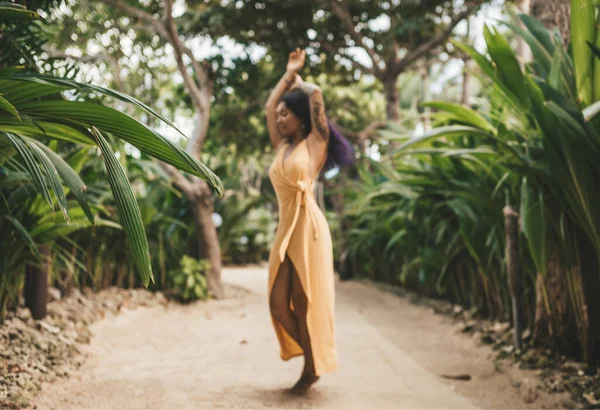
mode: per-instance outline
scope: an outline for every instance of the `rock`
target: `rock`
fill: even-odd
[[[62,342],[69,346],[73,344],[73,341],[65,337],[64,335],[60,334],[56,336],[58,337],[58,339]]]
[[[17,407],[15,408],[27,408],[28,406],[28,399],[25,397],[18,397],[15,399],[15,403]]]
[[[17,314],[17,318],[23,321],[26,321],[32,318],[31,313],[29,309],[25,309],[21,308],[22,309],[18,309]]]
[[[165,305],[169,302],[168,301],[165,295],[161,292],[155,292],[154,296],[157,303],[162,304],[160,305]]]
[[[593,406],[600,404],[600,400],[596,399],[594,392],[587,392],[589,393],[584,393],[583,396],[586,401]]]
[[[37,323],[39,329],[43,329],[51,333],[56,334],[60,333],[60,329],[58,327],[52,326],[45,322],[45,321],[42,320]]]
[[[86,344],[90,344],[91,338],[91,334],[87,329],[86,331],[82,331],[78,333],[76,340],[77,343]]]
[[[505,353],[509,354],[513,352],[515,348],[514,349],[514,345],[508,345],[510,346],[504,346],[502,349]]]
[[[82,296],[82,294],[79,288],[75,287],[73,287],[73,288],[69,290],[69,297],[71,297],[75,299],[80,299],[78,298]]]
[[[495,322],[492,329],[493,329],[493,331],[497,333],[501,333],[507,331],[510,327],[510,323],[508,322]]]
[[[62,298],[62,296],[60,290],[56,288],[52,287],[48,289],[48,294],[49,302],[58,301]]]

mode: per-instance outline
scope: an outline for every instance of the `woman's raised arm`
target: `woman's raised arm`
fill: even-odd
[[[277,106],[283,95],[291,88],[293,84],[300,80],[297,72],[303,67],[305,58],[305,53],[303,50],[297,49],[290,53],[286,71],[271,93],[265,105],[268,132],[272,143],[275,148],[278,147],[282,139],[276,124],[276,112]]]

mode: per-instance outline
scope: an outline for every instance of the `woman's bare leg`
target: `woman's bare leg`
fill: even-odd
[[[301,283],[297,273],[292,264],[292,287],[292,297],[294,308],[294,312],[296,316],[299,330],[299,336],[304,353],[305,365],[300,379],[292,389],[295,392],[301,393],[307,390],[307,389],[320,378],[315,373],[315,369],[311,343],[307,323],[307,314],[308,302]]]
[[[290,308],[292,277],[292,272],[293,266],[287,254],[285,259],[280,266],[270,296],[270,308],[273,316],[283,327],[288,334],[302,347],[297,318]]]

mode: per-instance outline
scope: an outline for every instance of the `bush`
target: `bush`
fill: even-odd
[[[176,296],[186,303],[194,300],[205,299],[209,296],[207,286],[205,272],[209,270],[210,264],[208,260],[197,260],[189,256],[185,255],[181,258],[180,264],[181,268],[171,274],[175,286]]]

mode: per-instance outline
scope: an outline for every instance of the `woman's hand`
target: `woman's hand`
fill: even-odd
[[[296,73],[294,73],[294,80],[290,83],[289,90],[293,90],[302,86],[303,82],[303,81],[300,75]]]
[[[296,50],[291,52],[289,55],[287,67],[287,71],[296,73],[303,67],[305,60],[305,51],[298,48]]]

